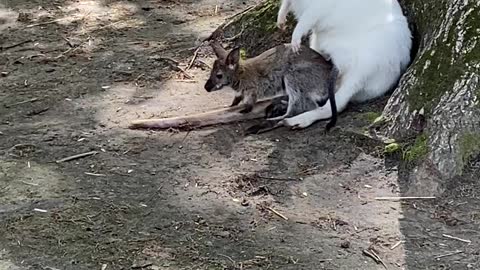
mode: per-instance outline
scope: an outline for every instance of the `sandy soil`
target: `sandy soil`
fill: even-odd
[[[265,135],[244,137],[242,132],[249,124],[238,124],[188,132],[133,131],[126,128],[130,120],[155,116],[170,116],[203,111],[228,105],[233,97],[231,92],[205,93],[203,85],[208,72],[202,62],[212,63],[212,54],[208,48],[202,48],[194,65],[184,73],[174,69],[178,65],[185,69],[201,39],[207,36],[227,17],[237,13],[258,1],[221,0],[153,0],[145,1],[85,0],[69,1],[11,0],[0,3],[0,269],[368,269],[480,269],[479,238],[480,210],[478,181],[480,162],[472,162],[472,170],[448,188],[448,192],[437,199],[402,203],[376,200],[379,196],[402,196],[409,186],[395,160],[383,156],[383,146],[358,135],[382,107],[386,99],[359,106],[353,106],[340,117],[337,130],[323,134],[324,122],[302,131],[279,130]],[[90,151],[98,151],[96,155],[62,163],[55,160]],[[376,252],[386,266],[379,264],[363,253],[364,249]],[[417,190],[418,195],[429,196],[429,190]],[[465,240],[451,239],[446,234]]]

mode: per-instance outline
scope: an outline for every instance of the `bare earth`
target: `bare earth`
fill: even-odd
[[[224,19],[245,9],[257,1],[181,0],[119,1],[108,0],[2,0],[0,6],[0,270],[36,269],[331,269],[480,269],[480,243],[479,163],[472,162],[472,172],[448,187],[442,198],[409,202],[379,201],[374,197],[403,196],[408,187],[395,161],[383,156],[383,146],[358,135],[372,119],[372,111],[380,111],[386,99],[359,106],[352,106],[342,115],[337,128],[328,134],[323,133],[325,122],[301,131],[278,130],[268,134],[245,137],[242,132],[249,124],[214,127],[192,132],[160,131],[134,131],[126,128],[130,120],[199,112],[228,105],[233,97],[229,91],[207,94],[202,87],[209,70],[198,59],[210,65],[213,59],[209,48],[200,49],[197,60],[185,74],[175,67],[186,69],[197,47]],[[96,155],[61,163],[57,159],[96,150]],[[364,254],[364,249],[377,253],[385,266]],[[430,196],[429,190],[417,190],[415,195]]]

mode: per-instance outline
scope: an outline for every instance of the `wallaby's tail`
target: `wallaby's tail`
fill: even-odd
[[[265,108],[272,103],[272,99],[266,99],[257,102],[250,113],[240,113],[244,106],[238,106],[221,109],[203,113],[180,117],[157,119],[134,120],[129,127],[131,129],[167,129],[171,128],[185,130],[190,130],[203,127],[221,124],[225,124],[249,120],[257,119],[265,117]]]
[[[335,97],[335,88],[338,75],[339,72],[337,68],[336,68],[334,64],[332,70],[329,80],[328,85],[328,93],[331,107],[332,115],[332,116],[329,122],[326,126],[326,130],[328,131],[336,125],[337,119],[337,113],[338,115]]]

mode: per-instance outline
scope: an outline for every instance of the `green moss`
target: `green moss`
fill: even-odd
[[[407,147],[406,148],[403,153],[403,160],[404,160],[410,163],[415,162],[424,158],[427,154],[429,149],[428,148],[428,138],[426,134],[421,134],[423,135],[418,136],[413,144]]]
[[[247,58],[246,50],[243,48],[241,48],[240,51],[240,57],[242,60],[246,60]]]
[[[476,44],[476,40],[479,34],[477,29],[480,29],[480,10],[473,2],[464,7],[462,11],[447,15],[448,10],[447,6],[449,1],[435,1],[413,0],[405,4],[409,12],[416,15],[416,23],[420,32],[425,39],[423,43],[427,43],[433,40],[433,48],[422,52],[413,67],[415,76],[420,79],[409,87],[409,94],[407,98],[411,110],[419,110],[424,108],[426,114],[429,114],[440,98],[446,91],[453,89],[456,82],[467,70],[473,66],[472,63],[480,59],[480,50]],[[454,22],[463,21],[463,27],[450,27],[448,33],[445,29],[441,29],[442,22],[446,20],[446,16],[453,16],[448,19]],[[463,47],[461,52],[457,53],[455,47],[460,36],[462,37]],[[445,39],[443,33],[435,39],[439,31],[445,31],[446,35]],[[468,16],[464,16],[469,9],[474,10]],[[472,72],[478,72],[478,67],[474,71]],[[462,52],[469,48],[468,52]]]
[[[396,152],[400,150],[401,150],[401,145],[397,143],[391,143],[387,145],[386,144],[384,151],[384,153],[389,154],[395,153]]]
[[[381,115],[381,113],[377,112],[365,112],[365,113],[358,114],[360,118],[364,119],[370,123],[374,123],[376,119],[380,117]]]
[[[480,154],[480,134],[475,134],[469,133],[462,136],[461,136],[459,140],[460,154],[460,158],[462,159],[462,163],[465,164],[473,157],[478,154]]]

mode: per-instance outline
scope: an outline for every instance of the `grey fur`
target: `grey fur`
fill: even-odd
[[[231,106],[235,106],[242,102],[247,106],[242,112],[246,113],[250,111],[258,98],[288,95],[288,104],[285,114],[269,120],[280,121],[287,117],[291,117],[324,105],[330,98],[331,104],[335,104],[334,91],[337,73],[332,63],[310,48],[303,46],[298,54],[292,52],[290,44],[280,45],[268,50],[256,57],[241,61],[238,47],[229,52],[225,51],[219,44],[214,43],[212,46],[217,56],[209,79],[204,86],[208,92],[219,90],[226,86],[231,86],[237,93]],[[332,119],[330,125],[335,125],[336,119],[336,106],[332,106]]]

